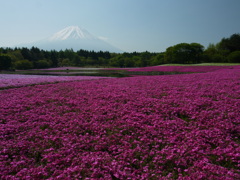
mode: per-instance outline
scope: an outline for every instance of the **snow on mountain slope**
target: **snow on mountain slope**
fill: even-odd
[[[85,50],[94,51],[106,51],[119,53],[124,52],[105,41],[89,33],[86,29],[82,28],[80,28],[77,26],[69,26],[52,35],[52,36],[43,40],[31,43],[18,45],[17,47],[25,47],[30,48],[33,46],[37,47],[44,50],[55,50],[60,51],[58,50],[72,49],[75,51],[77,51],[81,49]]]
[[[78,26],[71,26],[67,27],[60,31],[56,33],[51,37],[50,36],[50,40],[58,40],[75,39],[96,39],[96,37],[90,34],[87,30],[83,28],[79,28]]]

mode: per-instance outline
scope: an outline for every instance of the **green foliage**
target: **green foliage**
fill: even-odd
[[[24,59],[20,51],[21,50],[15,50],[10,52],[6,55],[8,55],[12,58],[12,62],[15,62],[19,60],[24,60]]]
[[[165,62],[172,63],[191,64],[195,63],[199,63],[203,54],[203,48],[204,48],[201,44],[195,43],[187,44],[189,43],[181,43],[174,46],[167,48],[165,56]]]
[[[224,62],[225,61],[225,57],[222,55],[218,53],[219,54],[214,54],[214,55],[210,57],[210,62]]]
[[[10,56],[6,55],[0,55],[0,70],[7,70],[11,69],[12,65],[12,58]]]
[[[227,50],[230,52],[239,51],[240,51],[240,34],[234,34],[232,35],[228,38],[223,38],[219,44],[220,48],[220,49]]]
[[[153,66],[160,65],[165,63],[164,59],[165,53],[160,53],[158,54],[152,58],[151,64],[149,65]]]
[[[211,44],[209,44],[209,45],[205,51],[204,51],[203,55],[204,59],[203,57],[204,62],[209,62],[213,63],[220,62],[218,63],[223,62],[227,62],[227,58],[226,58],[229,52],[227,51],[229,50],[224,50],[220,48],[220,43],[215,44],[217,45]]]
[[[59,66],[63,66],[61,67],[68,66],[72,66],[72,64],[70,60],[71,59],[66,58],[64,59],[59,59],[59,63],[58,61]]]
[[[110,66],[117,67],[124,67],[124,59],[119,55],[117,56],[116,56],[110,59]]]
[[[36,63],[36,67],[39,68],[46,68],[50,67],[51,64],[45,59],[41,60],[38,60]]]
[[[231,63],[240,63],[240,51],[235,51],[233,52],[228,55],[228,62]]]
[[[58,65],[58,56],[59,56],[57,51],[54,50],[49,53],[49,58],[47,59],[50,59],[52,63],[53,68],[54,67],[57,67]],[[46,56],[45,57],[46,59]]]
[[[135,66],[135,62],[133,58],[128,58],[124,59],[124,66],[127,67],[134,67]]]
[[[17,61],[15,64],[15,68],[21,70],[32,69],[33,67],[33,63],[31,61],[27,60],[19,60],[21,61]]]

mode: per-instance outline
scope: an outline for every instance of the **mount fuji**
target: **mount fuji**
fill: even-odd
[[[89,33],[86,29],[78,27],[79,26],[69,26],[52,35],[51,37],[44,39],[43,40],[31,43],[19,45],[19,46],[31,48],[33,46],[37,47],[44,50],[55,50],[60,51],[58,50],[72,49],[75,51],[77,51],[81,49],[92,51],[90,50],[97,51],[106,51],[119,53],[123,51],[115,47],[103,40]]]

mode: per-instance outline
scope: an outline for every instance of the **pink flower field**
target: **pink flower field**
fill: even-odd
[[[210,72],[223,69],[240,69],[240,66],[150,66],[152,67],[148,67],[138,68],[128,69],[128,71],[140,71],[144,72],[149,71],[153,71],[170,72]]]
[[[95,79],[104,78],[106,77],[85,76],[57,76],[31,75],[25,75],[7,74],[0,74],[0,88],[19,87],[29,85],[45,83],[50,83],[66,81],[86,80],[90,80]]]
[[[206,73],[157,76],[144,76],[121,78],[98,79],[86,81],[61,82],[53,84],[45,84],[0,90],[0,179],[7,180],[35,179],[62,180],[78,179],[127,180],[156,180],[160,179],[199,180],[209,179],[214,180],[240,180],[240,68],[226,68]]]
[[[51,70],[49,71],[55,70],[53,71],[60,70],[98,70],[103,68],[92,68],[78,67],[74,67],[68,66],[70,67],[63,67],[49,68],[45,69],[47,68],[43,69],[34,69],[37,70],[43,70],[48,71]]]

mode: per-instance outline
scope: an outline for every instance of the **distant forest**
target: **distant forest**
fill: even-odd
[[[165,52],[157,53],[147,52],[117,53],[113,53],[100,51],[98,52],[83,50],[81,49],[76,52],[71,49],[56,51],[55,50],[49,51],[42,50],[36,47],[32,47],[31,49],[25,48],[0,48],[0,70],[13,70],[17,69],[21,70],[28,69],[34,69],[55,67],[68,66],[91,67],[142,67],[159,65],[164,64],[185,64],[208,63],[213,63],[217,62],[224,63],[240,63],[240,34],[234,34],[227,38],[223,38],[218,44],[211,44],[205,49],[200,43],[181,43],[167,48]]]

